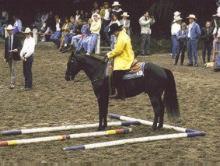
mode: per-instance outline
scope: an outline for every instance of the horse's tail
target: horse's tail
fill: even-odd
[[[168,81],[165,91],[163,100],[164,104],[165,107],[168,114],[168,117],[178,117],[180,116],[178,100],[176,88],[176,85],[175,80],[173,74],[170,70],[166,69],[165,68],[166,75],[167,73]]]

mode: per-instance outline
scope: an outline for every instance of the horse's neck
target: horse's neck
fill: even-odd
[[[90,80],[93,81],[104,78],[104,76],[105,64],[100,62],[99,61],[94,59],[90,60],[86,59],[86,60],[83,66],[83,69],[88,77],[89,77]]]

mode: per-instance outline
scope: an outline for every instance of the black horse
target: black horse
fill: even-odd
[[[144,69],[144,76],[139,78],[127,80],[125,84],[126,97],[132,97],[137,95],[143,92],[148,94],[154,111],[154,121],[152,126],[153,130],[162,128],[164,119],[164,108],[171,117],[179,117],[180,115],[175,82],[174,77],[171,71],[167,69],[163,68],[151,63],[146,63]],[[76,55],[72,54],[69,59],[67,64],[67,68],[65,78],[68,81],[73,80],[74,78],[80,70],[84,71],[91,81],[93,89],[98,101],[99,111],[99,130],[104,130],[107,126],[107,120],[109,97],[109,80],[105,73],[107,63],[102,60],[96,58],[91,56],[81,55]],[[164,94],[163,101],[162,98],[163,93]]]

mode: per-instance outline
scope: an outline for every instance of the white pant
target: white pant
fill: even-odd
[[[16,82],[16,61],[12,59],[10,61],[9,59],[8,65],[9,63],[10,77],[10,82],[11,84],[15,84]]]

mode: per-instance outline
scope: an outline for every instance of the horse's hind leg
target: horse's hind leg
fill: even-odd
[[[163,107],[161,97],[160,95],[150,95],[150,100],[153,107],[154,113],[154,121],[152,127],[153,130],[156,130],[157,128],[158,120],[160,123],[158,127],[162,127],[163,125],[162,123],[161,125],[161,120],[164,120],[160,118],[162,117],[160,116],[164,116],[162,114],[162,109]]]

